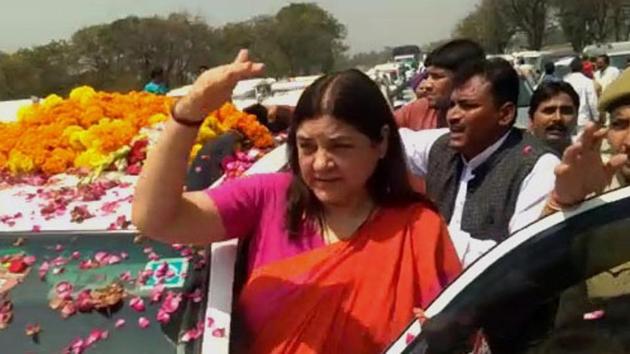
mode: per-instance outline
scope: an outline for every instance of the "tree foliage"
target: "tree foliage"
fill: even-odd
[[[101,89],[117,91],[139,90],[147,80],[152,68],[161,67],[165,72],[171,88],[190,83],[198,72],[200,66],[213,66],[231,60],[240,48],[249,48],[255,58],[266,63],[268,75],[277,77],[330,71],[346,50],[343,41],[346,35],[346,28],[329,13],[312,2],[287,5],[274,15],[255,17],[249,20],[214,28],[201,19],[187,14],[177,13],[164,17],[142,17],[131,16],[108,23],[86,27],[76,31],[68,41],[54,41],[46,45],[23,49],[11,54],[0,54],[0,99],[22,98],[34,95],[44,96],[50,93],[66,94],[72,87],[86,84]]]

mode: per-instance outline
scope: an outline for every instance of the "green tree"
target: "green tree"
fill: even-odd
[[[535,50],[540,50],[544,43],[546,32],[550,23],[550,18],[551,0],[500,0],[499,4],[500,8],[504,9],[509,22],[524,34],[527,39],[529,48]]]
[[[346,27],[338,22],[332,15],[313,3],[294,3],[282,8],[275,16],[276,30],[276,40],[280,50],[284,55],[289,65],[289,75],[302,75],[320,72],[327,72],[333,69],[335,58],[347,49],[342,42],[346,35]]]
[[[457,37],[470,38],[480,43],[488,53],[503,53],[508,46],[515,32],[515,26],[510,22],[506,13],[502,7],[500,0],[482,0],[482,2],[468,15],[457,24],[454,34]]]

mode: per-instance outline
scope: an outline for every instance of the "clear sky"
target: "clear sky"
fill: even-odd
[[[0,0],[0,50],[11,52],[19,48],[46,43],[54,39],[67,39],[75,31],[85,26],[107,22],[130,15],[146,16],[151,15],[164,15],[176,11],[184,11],[204,17],[210,25],[217,26],[230,22],[242,21],[261,14],[272,14],[292,1],[277,0],[89,0]],[[457,21],[473,9],[478,0],[317,0],[320,6],[330,12],[341,22],[347,26],[348,34],[346,41],[352,53],[370,50],[378,50],[384,47],[405,44],[423,44],[448,37],[452,31]]]

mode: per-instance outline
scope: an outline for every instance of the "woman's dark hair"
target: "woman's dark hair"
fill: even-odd
[[[328,115],[350,125],[376,143],[383,141],[383,127],[389,127],[389,142],[386,154],[378,163],[374,172],[367,182],[368,193],[376,205],[389,207],[402,206],[417,202],[427,201],[421,194],[414,192],[409,182],[403,148],[393,114],[377,85],[368,76],[357,70],[352,69],[332,74],[326,75],[318,79],[305,90],[298,102],[290,125],[288,137],[288,159],[293,178],[288,194],[288,203],[286,213],[287,228],[291,237],[297,237],[304,221],[312,222],[321,227],[324,222],[324,212],[322,204],[308,187],[302,178],[300,169],[296,133],[302,122]]]
[[[571,99],[575,109],[579,109],[580,101],[579,96],[573,87],[569,83],[560,81],[550,81],[548,82],[543,82],[534,92],[530,101],[529,113],[530,119],[533,119],[534,114],[542,103],[562,93],[567,94]]]

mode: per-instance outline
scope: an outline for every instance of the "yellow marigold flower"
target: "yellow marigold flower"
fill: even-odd
[[[83,150],[84,146],[81,142],[80,137],[82,132],[84,132],[83,128],[77,125],[70,125],[65,128],[63,132],[62,137],[67,141],[69,146],[76,150]]]
[[[82,106],[86,106],[92,98],[96,96],[96,91],[92,87],[88,86],[81,86],[73,89],[70,93],[69,98],[74,101],[79,102]]]
[[[83,168],[94,169],[104,164],[108,159],[107,155],[103,154],[96,150],[91,148],[81,153],[75,158],[74,162],[74,166],[78,168]]]
[[[205,127],[200,128],[197,138],[197,142],[202,144],[211,139],[213,139],[217,137],[217,133],[213,130],[207,126],[203,126]]]
[[[192,148],[190,154],[189,159],[191,162],[193,158],[194,159],[199,151],[203,146],[202,144],[194,144]]]
[[[35,165],[30,157],[24,154],[18,150],[12,150],[9,156],[7,164],[9,169],[13,174],[28,173],[34,171]]]
[[[149,125],[152,125],[166,121],[168,118],[168,116],[166,114],[162,113],[158,113],[151,116],[148,121]]]
[[[35,105],[31,104],[27,105],[26,105],[19,108],[17,114],[18,121],[28,121],[33,120],[33,118],[36,112],[35,107]]]
[[[51,108],[63,102],[63,98],[55,94],[49,94],[42,102],[42,106],[46,108]]]

